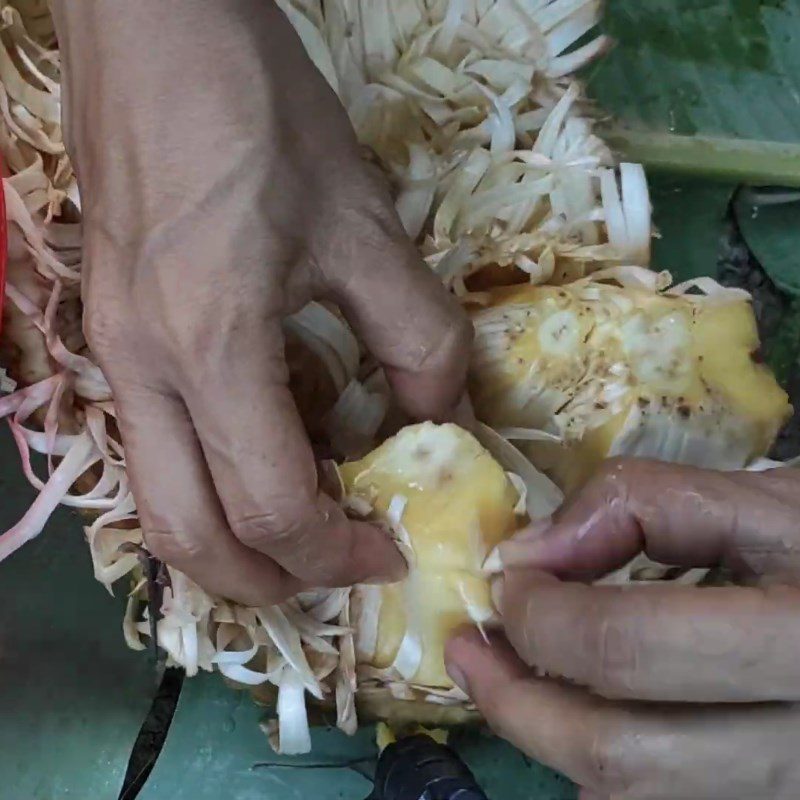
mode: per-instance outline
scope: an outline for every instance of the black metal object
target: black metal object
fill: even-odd
[[[470,770],[453,750],[424,735],[415,735],[400,740],[388,746],[381,755],[377,765],[374,790],[367,800],[489,800],[480,788]]]
[[[155,663],[158,683],[162,680],[167,655],[159,645],[158,640],[157,625],[162,616],[161,611],[164,589],[172,584],[165,564],[156,558],[145,548],[132,542],[125,542],[117,549],[121,552],[135,554],[138,559],[146,580],[147,601],[150,633],[150,643]]]

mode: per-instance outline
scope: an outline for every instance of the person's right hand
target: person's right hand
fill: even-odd
[[[724,473],[643,461],[614,461],[557,515],[550,530],[530,530],[499,548],[505,571],[496,592],[507,642],[501,638],[489,645],[475,632],[451,640],[447,652],[449,673],[473,699],[494,729],[528,754],[560,770],[585,788],[581,798],[689,798],[693,800],[795,800],[800,792],[800,470],[786,468],[760,473]],[[587,583],[617,569],[641,552],[662,563],[691,567],[723,566],[754,586],[699,587],[666,585],[592,586]]]
[[[312,64],[287,20],[270,0],[79,0],[58,0],[54,7],[63,60],[65,138],[79,178],[83,206],[85,319],[88,342],[110,381],[147,548],[213,593],[253,606],[278,602],[305,584],[325,586],[396,579],[404,574],[404,560],[386,535],[371,525],[348,520],[339,506],[319,490],[312,452],[287,385],[282,320],[315,297],[334,299],[384,368],[401,404],[415,417],[446,416],[463,391],[471,331],[466,317],[420,258],[403,231],[385,185],[365,165],[343,107]]]

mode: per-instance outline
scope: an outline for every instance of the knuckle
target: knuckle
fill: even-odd
[[[84,311],[83,324],[83,331],[85,339],[91,350],[100,360],[104,359],[130,341],[120,315],[115,314],[111,304],[93,303],[87,305]]]
[[[456,308],[442,335],[428,345],[420,347],[415,352],[416,357],[410,368],[414,371],[436,371],[447,368],[453,365],[462,366],[466,369],[474,335],[474,329],[470,321],[463,314],[460,309]]]
[[[173,565],[179,568],[183,565],[197,560],[203,557],[203,545],[185,529],[180,528],[172,529],[144,529],[143,534],[144,543],[148,551],[157,558],[169,565]]]
[[[602,726],[595,730],[588,749],[585,755],[585,763],[582,771],[585,776],[580,776],[583,783],[604,794],[617,794],[625,791],[629,784],[629,777],[626,772],[626,760],[624,750],[625,742],[617,731],[608,726]]]
[[[453,318],[448,328],[446,335],[442,338],[440,349],[441,355],[447,362],[460,361],[466,362],[471,351],[474,337],[474,328],[471,322],[464,314],[460,307],[456,307]]]
[[[642,670],[648,647],[649,626],[659,619],[659,601],[646,593],[632,593],[609,588],[595,598],[595,602],[585,607],[578,634],[581,654],[582,674],[571,676],[586,684],[599,694],[607,698],[628,698],[636,695],[640,690]]]
[[[595,673],[591,678],[595,690],[608,698],[629,696],[635,691],[639,662],[637,625],[629,621],[606,617],[595,626],[598,658],[593,660]]]
[[[397,242],[404,242],[402,227],[390,202],[388,193],[368,181],[355,181],[350,185],[356,195],[337,207],[334,212],[335,224],[329,231],[334,238],[343,237],[354,239],[358,246],[372,252],[383,252]]]
[[[624,506],[629,494],[633,470],[631,460],[624,457],[613,457],[603,461],[598,471],[590,480],[582,491],[580,497],[602,507],[617,509]]]
[[[600,474],[607,478],[609,475],[625,469],[632,459],[624,456],[613,456],[604,461]]]
[[[654,493],[653,488],[660,485],[659,466],[651,461],[621,457],[615,457],[604,462],[603,467],[586,494],[595,504],[604,508],[609,518],[608,523],[613,525],[619,531],[628,531],[646,521],[655,523],[669,511],[660,501],[658,493]]]
[[[308,517],[309,512],[299,513],[296,505],[291,508],[275,508],[240,518],[231,524],[234,535],[245,546],[269,556],[297,578],[322,585],[341,585],[340,572],[342,567],[357,563],[357,554],[351,552],[350,559],[345,552],[331,550],[320,545],[319,533],[328,520],[327,513],[319,513],[314,517]],[[313,500],[301,506],[305,509],[314,509]]]
[[[622,456],[615,456],[605,461],[598,476],[597,480],[607,494],[616,495],[621,491],[623,487],[629,484],[637,473],[642,467],[642,462]]]
[[[308,535],[309,525],[305,515],[299,513],[294,500],[289,504],[276,501],[267,509],[255,513],[240,517],[233,521],[231,526],[235,536],[245,545],[254,549],[283,549],[287,547],[299,548]],[[300,505],[307,509],[311,504],[311,500]]]
[[[259,513],[237,518],[232,523],[232,529],[235,536],[246,545],[254,549],[261,549],[266,541],[276,544],[294,538],[295,524],[291,519],[273,510],[268,510]]]
[[[367,217],[378,222],[380,228],[385,228],[388,222],[393,230],[395,226],[396,214],[392,198],[392,185],[386,173],[376,161],[370,161],[360,160],[358,178],[353,184],[355,192],[353,197],[354,203],[365,211]]]
[[[389,197],[394,204],[400,192],[400,185],[391,183],[385,168],[381,166],[380,158],[370,146],[362,146],[362,160],[364,177],[368,190],[382,197]]]

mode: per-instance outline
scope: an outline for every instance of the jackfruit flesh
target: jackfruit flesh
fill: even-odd
[[[377,519],[388,519],[391,506],[403,509],[399,521],[411,551],[409,577],[402,583],[382,587],[376,646],[368,662],[376,668],[389,668],[397,662],[403,642],[422,649],[403,678],[413,685],[447,688],[454,686],[444,667],[443,648],[448,635],[462,623],[487,621],[493,614],[489,582],[480,569],[489,551],[512,534],[523,520],[514,513],[520,495],[503,469],[471,434],[452,424],[438,425],[426,423],[405,428],[362,460],[341,466],[341,475],[346,493],[370,504]]]
[[[759,341],[753,312],[747,300],[678,296],[590,281],[559,287],[525,285],[492,290],[489,304],[474,314],[476,339],[469,386],[479,418],[495,428],[539,429],[558,436],[562,443],[530,442],[525,452],[569,494],[582,484],[608,455],[632,455],[719,469],[735,469],[766,453],[792,410],[786,394],[757,356]]]

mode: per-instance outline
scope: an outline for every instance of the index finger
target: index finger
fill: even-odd
[[[281,325],[277,321],[257,324],[249,331],[249,322],[241,318],[238,342],[225,345],[225,358],[197,352],[183,392],[230,527],[243,544],[269,556],[292,575],[316,586],[350,585],[359,582],[398,580],[405,574],[405,561],[389,536],[373,525],[348,519],[340,505],[320,491],[312,449],[287,383],[287,370],[283,357]]]
[[[621,567],[641,551],[660,563],[692,567],[726,566],[739,575],[769,576],[795,583],[800,579],[800,471],[787,468],[758,472],[721,472],[652,461],[609,460],[600,473],[575,498],[556,515],[552,528],[539,535],[522,536],[500,546],[501,561],[507,566],[527,566],[550,571],[562,577],[592,580]]]
[[[451,415],[464,391],[472,336],[472,326],[456,298],[445,289],[441,281],[425,263],[403,229],[384,186],[366,176],[364,180],[362,206],[357,210],[341,212],[348,222],[329,237],[327,251],[321,260],[328,288],[374,357],[380,361],[403,409],[415,418],[441,420]]]
[[[126,380],[119,380],[113,368],[107,371],[112,383],[131,481],[133,485],[146,546],[155,556],[184,573],[210,593],[251,606],[269,605],[283,601],[300,590],[303,585],[266,556],[248,549],[230,531],[217,497],[191,421],[184,405],[179,399]]]
[[[510,569],[505,575],[499,605],[506,634],[520,657],[529,665],[587,687],[603,697],[672,702],[747,702],[800,699],[800,673],[795,666],[800,646],[800,591],[793,588],[647,586],[615,587],[563,582],[546,573]]]
[[[506,644],[492,640],[488,645],[477,631],[451,639],[447,648],[448,670],[479,708],[494,731],[526,753],[602,796],[617,798],[692,798],[794,798],[800,775],[797,756],[799,709],[789,704],[713,705],[709,706],[657,704],[610,703],[574,687],[532,677]]]

